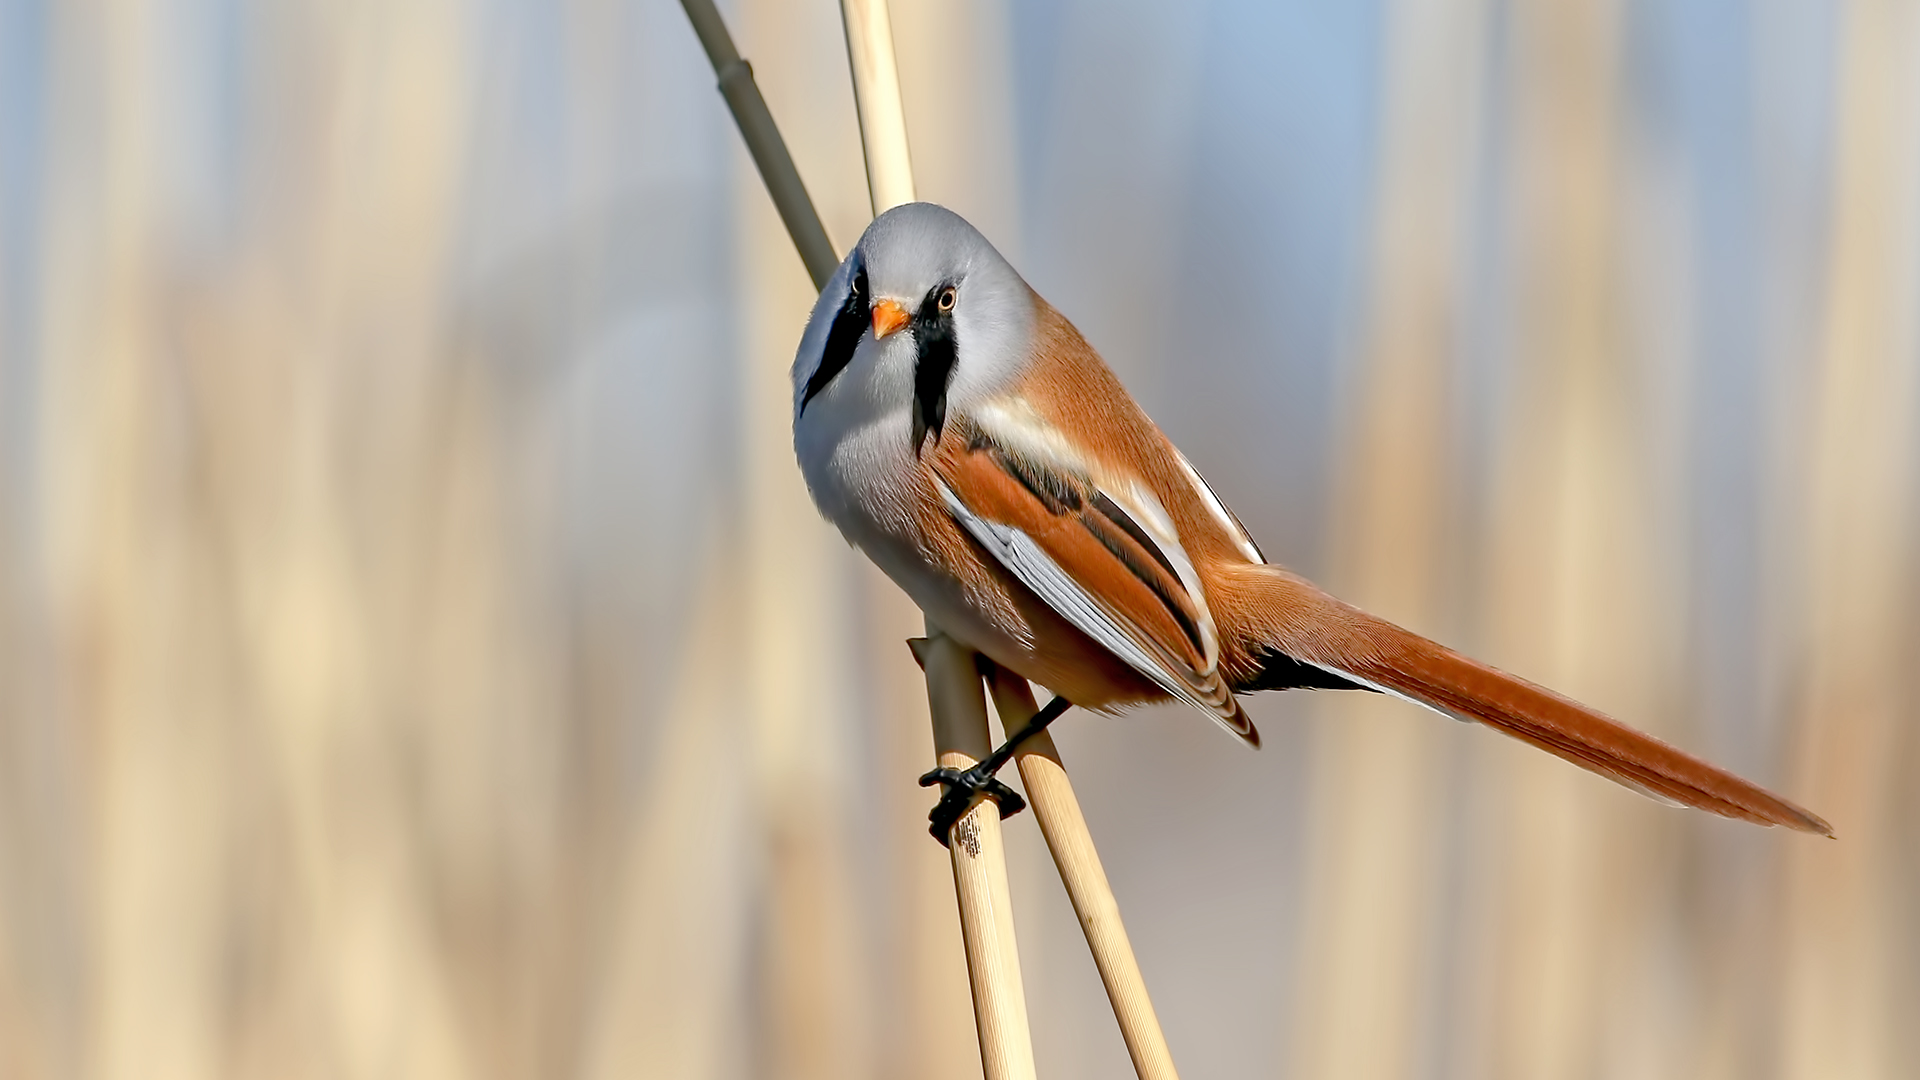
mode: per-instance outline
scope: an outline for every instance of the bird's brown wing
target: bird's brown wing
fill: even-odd
[[[1234,734],[1257,747],[1259,736],[1218,670],[1218,642],[1213,622],[1190,561],[1176,538],[1153,524],[1157,506],[1140,505],[1154,496],[1131,484],[1098,481],[1081,470],[1031,450],[1016,451],[964,423],[940,441],[929,461],[947,511],[970,537],[1064,619],[1171,695],[1204,710]]]
[[[1832,836],[1831,827],[1818,816],[1758,786],[1543,687],[1495,669],[1335,599],[1299,577],[1272,565],[1223,568],[1215,595],[1223,619],[1272,649],[1367,687],[1400,696],[1458,719],[1477,721],[1590,770],[1660,798],[1732,818]]]

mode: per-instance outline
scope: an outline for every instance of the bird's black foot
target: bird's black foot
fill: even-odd
[[[1066,699],[1056,696],[1033,717],[1030,722],[976,765],[965,771],[944,767],[927,772],[919,781],[921,787],[943,784],[946,789],[941,799],[929,813],[931,835],[945,846],[953,825],[972,807],[974,795],[980,794],[996,803],[1002,819],[1015,815],[1026,807],[1026,802],[1018,793],[997,779],[996,773],[1010,760],[1020,744],[1041,732],[1071,705]]]
[[[918,781],[924,788],[938,784],[945,785],[945,793],[929,814],[930,834],[945,846],[954,824],[972,807],[974,794],[981,794],[995,802],[1003,819],[1021,812],[1026,806],[1024,798],[986,769],[986,763],[982,762],[965,771],[944,767],[929,771]]]

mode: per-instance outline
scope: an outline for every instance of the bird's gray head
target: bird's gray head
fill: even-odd
[[[989,242],[958,214],[929,203],[912,203],[893,208],[875,220],[823,290],[801,342],[793,369],[796,428],[811,409],[856,407],[865,415],[909,411],[912,444],[917,455],[928,435],[938,440],[950,407],[991,395],[1020,374],[1030,349],[1035,312],[1034,293]]]

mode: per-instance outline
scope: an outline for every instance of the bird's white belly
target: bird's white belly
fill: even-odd
[[[908,448],[908,419],[904,411],[853,428],[829,444],[812,444],[804,427],[795,441],[802,471],[819,509],[945,632],[977,650],[1005,659],[1032,655],[1032,634],[1007,604],[966,585],[960,577],[938,564],[922,513],[934,504],[929,492],[921,490],[926,475]]]

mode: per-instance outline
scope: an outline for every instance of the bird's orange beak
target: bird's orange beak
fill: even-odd
[[[897,302],[892,300],[882,300],[873,306],[871,314],[873,331],[873,336],[876,341],[883,339],[907,324],[909,316],[905,309]]]

